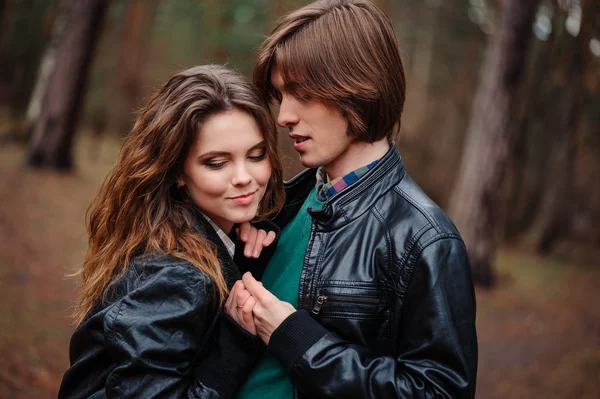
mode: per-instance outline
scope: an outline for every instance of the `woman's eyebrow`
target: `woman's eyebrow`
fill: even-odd
[[[230,152],[222,151],[211,151],[198,155],[197,159],[198,158],[219,157],[219,156],[226,157],[231,155],[231,153]],[[259,148],[262,147],[266,146],[266,141],[264,140],[249,148],[248,152],[250,152]]]
[[[250,152],[261,147],[262,147],[266,146],[266,142],[267,141],[263,140],[249,149],[248,152]]]
[[[230,154],[229,152],[221,151],[210,151],[199,155],[197,158],[218,157],[219,156],[229,156]]]

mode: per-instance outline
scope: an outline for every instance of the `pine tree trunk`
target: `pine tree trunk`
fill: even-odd
[[[570,232],[574,206],[564,206],[565,193],[574,193],[573,185],[576,143],[575,138],[580,127],[582,113],[585,107],[585,79],[590,62],[591,55],[588,46],[594,34],[594,15],[591,11],[591,0],[584,0],[580,3],[582,15],[579,35],[568,45],[568,50],[558,62],[559,66],[555,77],[561,90],[561,96],[555,100],[558,104],[554,129],[557,133],[550,151],[550,162],[545,171],[545,189],[542,196],[541,205],[536,217],[533,229],[535,240],[534,244],[537,251],[543,254],[550,252],[558,239],[567,236]]]
[[[122,95],[124,103],[121,111],[116,113],[113,129],[123,134],[127,133],[131,128],[135,113],[138,109],[141,94],[144,66],[146,59],[151,30],[160,0],[132,0],[128,2],[123,28],[123,44],[119,60],[119,69],[116,81],[117,85],[116,89]]]
[[[500,190],[513,128],[511,124],[515,117],[517,109],[517,93],[525,65],[528,43],[538,1],[506,0],[504,4],[501,20],[492,38],[482,66],[483,70],[467,135],[463,157],[456,188],[451,200],[451,213],[466,243],[471,263],[474,281],[487,286],[493,285],[492,260],[496,245],[495,230],[501,196]]]
[[[62,38],[67,18],[70,4],[70,0],[60,0],[57,13],[58,15],[52,27],[51,39],[45,50],[41,60],[35,84],[26,113],[26,123],[27,135],[29,135],[41,113],[44,98],[47,91],[50,79],[55,69],[57,58],[58,47]]]
[[[70,170],[73,164],[72,157],[72,144],[82,106],[91,63],[99,36],[101,26],[108,4],[108,0],[87,0],[85,1],[74,1],[67,17],[64,34],[58,48],[58,58],[43,101],[42,111],[34,127],[33,134],[27,161],[29,165],[34,167]]]

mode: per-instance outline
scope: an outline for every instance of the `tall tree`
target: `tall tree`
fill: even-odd
[[[474,280],[478,283],[489,286],[493,284],[492,260],[496,245],[495,230],[501,196],[500,189],[513,128],[512,124],[517,110],[517,94],[524,68],[532,25],[539,0],[505,0],[500,21],[491,39],[482,67],[482,74],[468,131],[457,185],[451,199],[451,212],[465,240],[471,263]]]
[[[515,123],[514,139],[509,154],[509,164],[507,172],[509,190],[507,194],[506,207],[510,212],[506,214],[507,221],[503,229],[505,239],[515,241],[529,228],[538,212],[540,195],[544,188],[544,180],[542,176],[547,165],[549,150],[552,140],[548,140],[549,129],[553,127],[548,122],[548,114],[556,105],[555,99],[559,94],[553,85],[548,84],[555,69],[556,61],[565,50],[565,28],[565,18],[564,13],[558,11],[557,6],[553,4],[549,35],[545,39],[533,42],[530,52],[530,63],[528,76],[523,83],[520,98],[520,108]]]
[[[123,43],[119,59],[119,67],[116,81],[118,91],[123,97],[123,106],[121,112],[116,112],[113,129],[124,134],[130,129],[133,120],[132,116],[137,107],[142,93],[143,69],[148,53],[148,49],[153,23],[155,18],[159,0],[132,0],[128,2],[123,25]]]
[[[108,5],[108,0],[73,1],[66,20],[65,30],[58,47],[58,58],[45,95],[41,113],[34,127],[27,163],[32,166],[66,170],[72,169],[72,144],[82,106],[91,63],[99,36],[100,30]]]
[[[556,61],[557,67],[553,77],[556,85],[560,90],[561,95],[555,100],[558,106],[556,112],[549,119],[555,123],[553,127],[556,133],[549,151],[550,161],[545,170],[545,189],[541,201],[541,205],[536,217],[534,232],[536,250],[542,253],[549,252],[556,240],[568,234],[571,228],[573,208],[563,206],[564,192],[574,192],[573,188],[576,141],[576,134],[581,130],[582,114],[585,109],[585,99],[586,93],[585,82],[591,62],[591,54],[588,47],[591,40],[594,36],[594,20],[597,15],[592,10],[592,0],[581,0],[579,6],[581,16],[579,33],[569,43],[568,50]]]
[[[51,2],[31,1],[26,2],[13,0],[6,2],[3,13],[0,18],[0,101],[9,104],[11,113],[16,122],[24,112],[27,106],[41,56],[47,41],[48,32],[47,27],[48,16],[52,14],[53,6]]]
[[[71,3],[70,0],[60,0],[58,3],[57,16],[53,24],[50,41],[47,45],[41,60],[37,75],[36,81],[26,112],[26,125],[27,136],[41,114],[44,96],[47,91],[49,81],[55,68],[57,57],[58,46],[61,40],[65,25],[69,7]]]

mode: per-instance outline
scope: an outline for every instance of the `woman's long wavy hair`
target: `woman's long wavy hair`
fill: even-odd
[[[216,253],[216,247],[194,230],[199,212],[186,191],[176,189],[176,177],[182,173],[184,160],[198,136],[202,123],[212,114],[235,109],[245,111],[255,119],[267,144],[267,154],[272,167],[272,174],[259,208],[260,219],[279,211],[283,203],[282,168],[277,148],[277,133],[274,121],[254,87],[240,75],[221,66],[209,65],[191,68],[175,75],[155,94],[139,115],[121,150],[117,164],[106,177],[99,193],[88,210],[86,223],[89,236],[89,245],[80,274],[83,279],[75,311],[75,319],[79,323],[115,282],[125,274],[133,256],[146,252],[163,253],[188,261],[208,276],[213,281],[220,302],[226,297],[228,290]]]

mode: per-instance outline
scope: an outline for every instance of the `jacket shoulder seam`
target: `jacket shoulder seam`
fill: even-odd
[[[434,243],[441,240],[446,239],[455,239],[459,241],[464,243],[463,239],[458,233],[448,232],[444,232],[435,235],[429,238],[423,242],[418,244],[418,256],[428,247]]]
[[[121,316],[123,312],[123,308],[124,304],[122,300],[119,301],[111,311],[107,313],[106,318],[107,316],[107,321],[106,326],[108,331],[107,338],[111,345],[114,347],[118,346],[117,332],[115,329],[115,325],[117,320],[119,316]]]
[[[404,199],[424,216],[433,228],[440,233],[443,233],[440,225],[434,217],[421,206],[419,205],[417,201],[413,199],[410,195],[403,190],[402,190],[398,185],[394,187],[394,191]]]
[[[423,234],[430,229],[433,228],[430,224],[424,224],[421,228],[414,233],[408,240],[408,244],[405,248],[404,255],[400,258],[399,263],[400,267],[404,266],[412,253],[415,246]]]
[[[386,262],[388,266],[385,270],[389,270],[393,273],[391,266],[393,257],[392,252],[392,247],[390,234],[382,214],[375,205],[371,208],[373,214],[380,224],[383,229],[384,234],[386,242],[386,255],[387,257]]]

